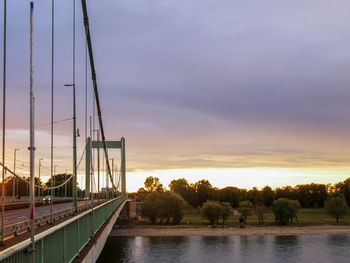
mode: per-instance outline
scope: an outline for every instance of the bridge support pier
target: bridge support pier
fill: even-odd
[[[131,202],[127,199],[115,212],[111,217],[110,219],[100,234],[95,238],[94,239],[93,243],[90,248],[89,246],[89,251],[85,254],[79,262],[86,263],[95,263],[97,260],[104,247],[106,241],[118,217],[122,210],[123,206],[124,206]]]
[[[116,221],[116,227],[127,228],[133,227],[135,226],[136,212],[136,202],[134,201],[130,201],[126,203],[121,212],[117,220]]]

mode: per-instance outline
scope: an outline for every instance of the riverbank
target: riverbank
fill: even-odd
[[[117,229],[113,229],[110,234],[112,236],[247,236],[270,235],[286,236],[287,235],[317,235],[340,234],[350,234],[350,227],[346,226],[338,226],[324,225],[326,226],[294,227],[286,226],[280,227],[276,226],[270,227],[257,227],[235,228],[175,228],[171,229],[167,228],[143,228]]]

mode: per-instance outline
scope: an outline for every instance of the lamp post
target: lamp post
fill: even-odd
[[[41,169],[41,162],[43,159],[44,158],[40,158],[39,161],[39,171],[38,175],[39,179],[39,183],[40,185],[40,181]],[[41,196],[41,190],[42,189],[38,188],[38,196]]]
[[[1,183],[2,194],[1,205],[2,203],[1,218],[1,236],[0,245],[4,245],[4,217],[5,195],[5,189],[4,185],[5,173],[5,128],[6,120],[5,122],[6,113],[5,115],[6,105],[6,53],[7,55],[6,48],[6,42],[7,44],[6,38],[7,28],[6,24],[7,20],[7,2],[8,1],[4,0],[4,6],[3,10],[4,14],[3,20],[4,18],[3,29],[4,27],[3,34],[3,87],[2,108],[3,109],[2,116],[2,165],[3,163],[2,172],[2,185]]]
[[[99,152],[100,144],[100,137],[99,130],[92,130],[97,133],[97,153],[98,151],[97,156],[97,166],[98,182],[97,190],[98,198],[98,204],[100,201],[100,150]]]
[[[17,180],[16,176],[14,176],[13,181],[13,199],[15,199],[16,182]],[[17,149],[14,149],[14,165],[13,172],[15,175],[16,163],[16,152],[20,149],[15,148]],[[18,182],[17,184],[17,193],[18,191]]]
[[[56,169],[57,165],[54,165],[54,170],[53,183],[53,187],[57,186],[54,184],[56,184],[55,180],[56,182],[55,178],[56,174]],[[52,196],[55,196],[55,192],[56,188],[54,188],[54,195]],[[52,198],[53,200],[53,197]]]
[[[111,158],[110,161],[112,161],[112,168],[111,175],[112,173],[112,178],[114,181],[114,158]],[[113,193],[114,190],[112,185],[112,193],[114,196],[114,191]],[[109,195],[111,195],[110,192]]]
[[[77,212],[77,188],[76,190],[77,184],[77,167],[76,169],[77,163],[77,159],[76,140],[77,135],[76,132],[76,108],[75,89],[75,84],[73,83],[71,84],[66,84],[63,86],[70,87],[68,86],[72,87],[73,93],[73,178],[72,189],[73,197],[73,201],[75,212]]]
[[[65,186],[65,198],[67,198],[67,181],[66,183],[67,170],[65,172],[65,183],[66,181]]]

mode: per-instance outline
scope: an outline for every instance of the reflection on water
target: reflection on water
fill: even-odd
[[[188,237],[109,237],[98,261],[99,262],[196,262],[204,263],[209,262],[233,262],[237,263],[250,262],[267,262],[271,263],[284,262],[315,262],[319,263],[338,262],[347,262],[350,255],[350,235],[304,235],[302,236],[245,236],[205,237],[192,236]]]
[[[300,262],[301,257],[301,243],[299,240],[299,236],[275,236],[274,239],[274,243],[272,247],[273,251],[273,254],[275,258],[279,258],[281,254],[285,256],[284,262]]]

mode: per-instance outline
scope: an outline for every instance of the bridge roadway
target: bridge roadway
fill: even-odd
[[[55,225],[51,226],[45,225],[36,232],[35,239],[35,253],[28,253],[31,243],[28,232],[13,238],[6,240],[4,249],[0,253],[0,263],[7,263],[18,262],[27,263],[31,262],[42,263],[48,262],[53,263],[76,262],[82,262],[91,263],[96,262],[98,257],[102,250],[108,236],[124,206],[124,205],[131,200],[124,196],[119,196],[99,205],[95,205],[94,212],[87,210],[64,219],[58,220]],[[68,210],[72,211],[72,203],[54,205],[56,209]],[[49,206],[45,206],[40,209],[44,213],[43,218],[49,211]],[[85,202],[90,204],[92,202],[80,201],[79,206],[84,206]],[[18,237],[21,241],[10,244],[11,240],[17,239]],[[24,213],[28,213],[28,209],[19,209]],[[30,220],[25,220],[16,224],[22,224]],[[20,211],[14,211],[18,216]],[[7,228],[11,228],[10,224]],[[56,211],[56,214],[61,212]]]
[[[6,226],[12,224],[21,222],[29,219],[30,212],[29,208],[20,208],[22,209],[18,209],[5,211],[4,218],[4,226]],[[35,208],[35,215],[36,217],[50,214],[50,205],[45,205],[43,206],[39,206]],[[62,211],[73,207],[73,203],[72,202],[69,202],[65,203],[53,204],[53,212]],[[78,203],[78,207],[79,207],[91,204],[91,200],[87,201],[79,201]],[[1,225],[1,220],[0,222],[0,227]],[[96,200],[95,203],[97,202]]]

